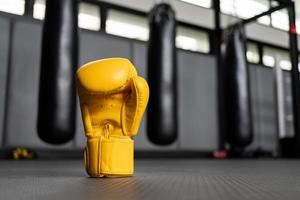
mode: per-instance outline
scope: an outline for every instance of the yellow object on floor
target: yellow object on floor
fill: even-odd
[[[29,150],[25,148],[18,147],[18,148],[13,149],[12,152],[12,156],[14,160],[25,159],[33,159],[34,157],[34,153]]]
[[[134,141],[130,138],[136,135],[148,102],[149,94],[149,88],[147,83],[143,78],[138,76],[133,64],[129,60],[122,58],[109,58],[88,63],[78,69],[76,76],[77,85],[83,122],[87,139],[87,146],[84,153],[84,161],[87,173],[93,177],[100,177],[104,176],[108,177],[131,176],[134,172]]]

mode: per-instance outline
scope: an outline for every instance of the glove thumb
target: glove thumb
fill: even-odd
[[[149,97],[149,88],[147,82],[141,77],[136,76],[138,77],[135,77],[131,78],[130,83],[130,89],[131,87],[130,93],[127,97],[122,107],[121,120],[122,128],[124,135],[129,136],[133,136],[137,134],[142,117],[147,105]]]

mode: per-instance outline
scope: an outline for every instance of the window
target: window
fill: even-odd
[[[25,0],[0,0],[0,11],[1,11],[18,15],[23,15],[25,10]]]
[[[209,44],[209,37],[207,33],[203,31],[193,29],[181,26],[178,26],[177,30],[176,41],[176,47],[179,48],[187,50],[196,51],[198,52],[209,53],[210,49]]]
[[[271,25],[271,19],[269,15],[267,15],[262,17],[261,17],[257,19],[257,22],[261,24],[267,25]]]
[[[92,4],[86,3],[80,3],[79,8],[78,25],[80,28],[92,30],[96,31],[100,30],[100,23],[101,25],[100,18],[100,11],[99,7]]]
[[[78,27],[91,30],[96,30],[94,31],[100,30],[100,12],[99,7],[92,4],[86,3],[80,3],[79,6],[78,23]],[[43,20],[45,17],[46,1],[44,0],[35,0],[33,7],[33,18]]]
[[[220,0],[220,8],[223,13],[231,15],[236,16],[243,18],[249,18],[256,15],[268,10],[269,8],[269,1],[265,0],[242,0],[244,1],[236,0]]]
[[[267,66],[274,67],[278,62],[278,64],[282,69],[289,70],[291,69],[291,65],[289,53],[286,51],[278,49],[267,47],[265,47],[263,51],[263,64]]]
[[[45,11],[45,0],[35,0],[33,10],[33,18],[42,20],[44,19]]]
[[[148,25],[147,18],[114,10],[109,10],[106,22],[106,32],[110,34],[134,39],[138,39],[143,41],[147,41],[149,37],[149,29]]]
[[[220,0],[220,8],[222,13],[245,19],[250,18],[256,15],[268,10],[270,6],[268,0],[242,0],[244,1],[238,0]],[[260,18],[257,21],[262,24],[270,25],[270,16],[264,16]]]
[[[289,28],[289,23],[288,14],[286,10],[279,10],[281,11],[277,11],[271,14],[272,20],[272,26],[276,28],[283,29],[281,30],[286,30],[286,32]]]
[[[220,0],[220,8],[221,12],[225,13],[223,14],[227,14],[231,15],[236,16],[236,12],[234,11],[236,11],[234,3],[234,0]]]
[[[248,62],[255,63],[259,63],[259,55],[258,46],[255,44],[251,42],[248,42],[247,45],[247,52],[246,54]]]
[[[300,18],[296,18],[296,25],[297,33],[300,34]]]
[[[198,6],[204,7],[207,8],[211,8],[212,3],[211,0],[179,0],[181,1],[192,4]]]
[[[268,10],[269,8],[269,3],[268,1],[256,0],[245,0],[241,1],[237,0],[236,2],[235,0],[235,7],[237,12],[237,16],[241,17],[242,18],[250,18],[256,15]]]
[[[78,22],[78,26],[81,28],[92,30],[100,30],[100,12],[99,7],[92,4],[86,3],[80,3],[79,6]],[[45,0],[35,0],[33,14],[33,18],[43,20],[45,16],[45,10],[46,6],[45,4]]]

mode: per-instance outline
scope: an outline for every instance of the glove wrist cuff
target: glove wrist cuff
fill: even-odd
[[[89,175],[93,177],[112,176],[129,176],[133,175],[134,167],[134,141],[130,137],[123,139],[111,137],[107,138],[102,137],[96,138],[88,139],[87,143],[87,147],[85,150],[84,157],[86,170]]]

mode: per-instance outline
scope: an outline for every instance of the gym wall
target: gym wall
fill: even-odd
[[[85,139],[79,107],[77,105],[77,124],[75,138],[69,143],[59,146],[53,146],[45,143],[38,138],[36,126],[37,116],[41,44],[42,22],[35,20],[19,17],[12,19],[8,16],[0,16],[0,45],[1,51],[0,56],[0,136],[1,148],[9,148],[19,146],[40,149],[82,149],[85,144]],[[216,77],[216,62],[214,56],[202,54],[181,50],[177,50],[178,56],[178,103],[179,129],[178,140],[171,145],[162,147],[151,144],[148,140],[146,134],[146,115],[140,127],[139,133],[135,139],[136,150],[145,151],[211,151],[217,148],[218,135],[217,137],[217,120]],[[251,86],[254,121],[254,142],[249,146],[250,150],[259,148],[274,152],[276,148],[276,128],[275,99],[273,73],[273,69],[251,64]],[[122,57],[129,58],[136,66],[140,75],[146,78],[146,55],[147,43],[90,31],[81,30],[79,47],[80,65],[92,60],[110,57]],[[286,81],[285,86],[289,92],[290,82]],[[291,131],[291,122],[286,128]],[[286,107],[290,109],[291,105],[287,103]],[[286,71],[284,76],[289,77]]]

